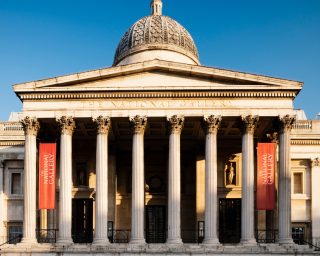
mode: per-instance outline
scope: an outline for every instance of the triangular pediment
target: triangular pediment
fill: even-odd
[[[47,79],[14,85],[14,90],[18,95],[22,94],[29,93],[77,92],[127,91],[170,91],[172,90],[195,91],[199,90],[204,91],[231,90],[235,91],[242,90],[248,91],[263,90],[286,90],[297,93],[301,90],[303,84],[301,82],[258,75],[215,68],[156,60],[151,61],[123,66],[113,67],[79,73]]]

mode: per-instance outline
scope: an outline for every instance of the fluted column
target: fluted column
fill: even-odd
[[[172,244],[182,244],[181,233],[181,218],[180,214],[181,194],[181,188],[180,157],[180,137],[184,122],[184,117],[175,115],[168,118],[169,125],[170,129],[169,146],[169,159],[168,182],[168,234],[167,243]]]
[[[97,127],[97,134],[96,157],[96,195],[95,199],[96,203],[95,216],[96,214],[95,223],[95,235],[93,243],[97,245],[104,245],[109,244],[107,227],[108,225],[108,135],[111,123],[110,118],[108,117],[99,116],[99,117],[93,120]]]
[[[319,184],[320,176],[320,158],[316,158],[311,160],[311,176],[312,186],[311,184],[312,190],[312,197],[311,201],[312,205],[311,209],[312,221],[312,243],[317,246],[319,247],[320,245],[320,199],[319,201],[320,195],[320,188]]]
[[[205,162],[205,168],[206,172],[205,177],[205,238],[203,242],[204,244],[213,245],[219,245],[219,242],[217,232],[217,208],[218,204],[217,185],[217,134],[221,121],[221,116],[210,116],[204,118],[205,127],[206,131]]]
[[[36,118],[25,117],[21,122],[23,126],[25,134],[25,148],[24,171],[24,213],[23,232],[23,236],[22,243],[30,244],[37,243],[36,234],[36,179],[37,175],[36,168],[37,159],[36,150],[37,152],[36,144],[36,140],[38,132],[40,127],[39,123]]]
[[[242,210],[241,217],[241,243],[245,245],[252,245],[256,244],[256,241],[254,233],[254,169],[254,132],[258,122],[259,118],[258,116],[253,116],[249,115],[249,116],[242,117],[243,132],[242,139],[242,199],[241,206]]]
[[[59,244],[68,244],[73,243],[71,234],[72,224],[72,136],[75,126],[75,122],[72,117],[64,116],[57,120],[61,130],[60,149],[60,175],[59,206],[59,234],[57,242]]]
[[[132,158],[132,209],[131,232],[131,238],[130,243],[135,244],[145,244],[144,229],[144,222],[145,194],[145,190],[144,183],[145,185],[144,174],[144,134],[147,122],[147,116],[138,116],[130,118],[130,120],[133,130]]]
[[[279,199],[279,243],[284,245],[289,244],[293,244],[292,236],[291,223],[291,172],[290,161],[291,163],[290,154],[290,135],[293,123],[294,123],[295,119],[293,116],[286,115],[280,119],[279,147],[279,187],[279,191],[278,195]]]

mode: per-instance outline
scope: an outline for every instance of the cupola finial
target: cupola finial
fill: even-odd
[[[162,0],[152,0],[151,3],[151,14],[154,15],[162,15]]]

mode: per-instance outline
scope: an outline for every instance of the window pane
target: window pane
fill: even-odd
[[[20,242],[22,235],[22,225],[16,225],[12,226],[9,226],[9,238],[10,244],[14,244]]]
[[[11,186],[11,194],[21,194],[21,174],[19,173],[12,173]]]
[[[302,173],[294,173],[294,193],[297,194],[302,194],[303,192],[303,186],[302,182],[303,178],[302,177]]]

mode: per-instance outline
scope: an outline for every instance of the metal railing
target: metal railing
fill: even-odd
[[[57,238],[57,234],[58,230],[56,229],[38,229],[36,230],[37,238],[38,243],[56,243]]]
[[[278,237],[278,230],[268,229],[264,230],[256,230],[256,237],[257,243],[275,243],[279,240]]]
[[[21,242],[22,238],[22,234],[21,234],[17,236],[15,236],[11,238],[7,241],[1,244],[0,243],[0,247],[6,244],[16,244]]]

